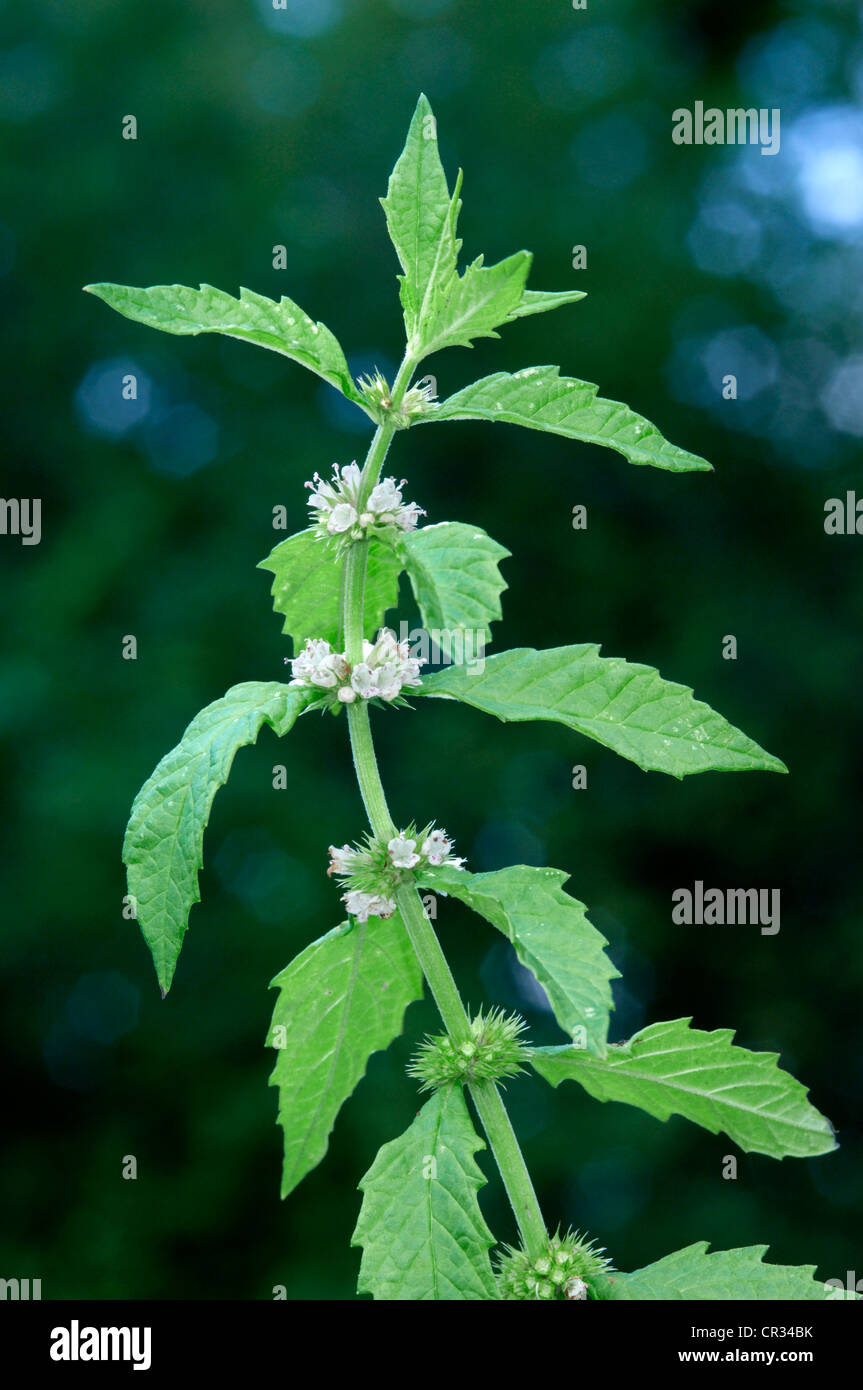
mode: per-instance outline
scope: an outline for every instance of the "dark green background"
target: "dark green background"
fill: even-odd
[[[273,1000],[267,982],[305,945],[340,919],[336,891],[324,873],[326,847],[365,830],[341,724],[309,717],[280,746],[266,730],[214,803],[201,888],[171,994],[163,1004],[137,927],[122,918],[121,836],[133,794],[198,709],[238,680],[282,678],[287,650],[258,562],[273,546],[272,507],[288,506],[293,530],[304,526],[303,479],[363,453],[368,429],[325,385],[280,357],[230,340],[169,338],[128,322],[79,292],[86,282],[211,284],[290,296],[337,333],[356,371],[397,362],[401,346],[394,259],[378,203],[421,87],[434,103],[447,172],[464,166],[463,252],[495,260],[524,245],[535,252],[534,288],[586,288],[589,299],[432,362],[443,395],[484,372],[552,361],[648,414],[671,439],[712,459],[715,474],[678,476],[628,465],[616,454],[502,426],[451,424],[398,437],[390,465],[433,520],[474,521],[513,551],[497,646],[593,641],[687,684],[789,765],[792,775],[698,776],[682,783],[640,770],[557,726],[503,726],[463,707],[375,715],[383,773],[397,820],[439,820],[477,871],[519,861],[565,868],[621,969],[613,1037],[682,1013],[704,1028],[730,1025],[743,1045],[776,1050],[839,1129],[840,1151],[809,1163],[740,1155],[737,1181],[720,1176],[729,1140],[525,1078],[509,1086],[512,1112],[548,1219],[588,1229],[629,1270],[693,1241],[770,1244],[774,1260],[817,1263],[822,1277],[860,1276],[861,915],[859,858],[861,537],[824,536],[824,500],[860,486],[860,223],[853,164],[830,164],[831,141],[859,140],[861,45],[853,5],[593,3],[578,13],[564,0],[304,0],[279,17],[266,0],[48,0],[2,9],[4,401],[3,495],[43,498],[42,544],[0,537],[3,572],[3,1129],[0,1276],[42,1278],[44,1297],[271,1298],[352,1298],[360,1253],[349,1249],[362,1172],[418,1108],[403,1066],[434,1010],[414,1005],[403,1040],[373,1062],[339,1119],[328,1157],[285,1205],[278,1200],[280,1145],[264,1041]],[[538,1039],[559,1040],[556,1027],[521,994],[504,942],[460,907],[446,904],[438,925],[467,1001],[520,1007]],[[672,145],[670,111],[697,101],[782,108],[782,153]],[[709,885],[780,887],[783,929],[673,927],[670,893],[699,877]],[[514,1235],[500,1185],[487,1163],[486,1215],[502,1240]],[[119,378],[131,369],[144,385],[136,408],[120,401]],[[739,400],[720,399],[723,372],[739,375]],[[573,764],[588,765],[589,790],[571,791]],[[573,504],[588,506],[588,532],[571,530]],[[284,762],[291,790],[272,790],[272,766]],[[124,634],[138,637],[138,661],[120,659]],[[588,270],[571,269],[572,245],[588,246]],[[137,142],[120,138],[123,115],[138,117]],[[739,660],[721,660],[724,635],[737,635]],[[288,246],[289,270],[271,268],[276,243]],[[138,1157],[137,1182],[120,1176],[128,1154]]]

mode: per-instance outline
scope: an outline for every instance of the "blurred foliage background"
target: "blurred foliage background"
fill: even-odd
[[[122,918],[121,836],[133,794],[199,708],[239,680],[282,678],[288,648],[257,564],[277,540],[271,509],[287,505],[293,530],[305,525],[303,479],[364,453],[368,425],[331,390],[279,356],[230,340],[170,338],[125,321],[79,291],[88,282],[211,284],[292,297],[340,337],[354,370],[391,370],[402,348],[394,259],[378,203],[420,89],[433,101],[447,173],[464,166],[464,255],[534,250],[533,288],[585,288],[587,300],[431,362],[443,395],[485,372],[553,361],[648,415],[671,439],[712,459],[715,474],[675,476],[627,465],[618,455],[503,426],[449,425],[398,437],[390,465],[433,520],[475,521],[512,551],[497,647],[592,640],[687,684],[789,765],[792,774],[662,779],[554,726],[501,726],[466,708],[438,706],[373,718],[396,819],[439,820],[477,871],[518,861],[564,868],[620,967],[614,1037],[681,1013],[780,1055],[838,1127],[841,1149],[812,1163],[739,1155],[736,1181],[721,1178],[730,1141],[524,1078],[508,1086],[513,1115],[548,1219],[588,1229],[627,1270],[701,1238],[721,1246],[769,1242],[774,1260],[817,1263],[822,1277],[862,1276],[859,1172],[863,962],[859,852],[861,538],[824,535],[824,501],[862,484],[863,38],[855,5],[613,0],[575,12],[566,0],[291,0],[277,12],[269,0],[45,0],[31,8],[6,2],[0,47],[5,436],[2,495],[43,498],[42,544],[2,536],[3,1110],[0,1275],[43,1279],[43,1297],[267,1298],[282,1283],[290,1299],[352,1299],[360,1253],[349,1248],[362,1172],[418,1108],[403,1069],[415,1040],[436,1022],[428,1002],[409,1010],[406,1037],[372,1064],[338,1121],[328,1157],[285,1205],[278,1200],[280,1146],[265,1038],[274,997],[267,983],[301,948],[340,920],[336,892],[324,873],[326,844],[358,837],[365,828],[342,725],[309,717],[281,746],[267,730],[217,797],[205,847],[205,872],[172,992],[163,1004],[138,928]],[[561,1037],[500,938],[456,904],[444,904],[438,926],[467,1000],[520,1008],[541,1041]],[[693,883],[781,888],[782,931],[671,925],[671,891]],[[781,151],[672,144],[670,111],[695,103],[781,108]],[[515,1232],[489,1163],[483,1207],[501,1240]],[[121,377],[138,375],[139,400],[121,400]],[[738,400],[722,400],[724,374],[738,375]],[[575,503],[588,506],[588,531],[570,526]],[[275,764],[288,766],[290,790],[272,789]],[[588,790],[570,788],[576,763],[588,766]],[[721,659],[724,635],[738,637],[738,660]],[[137,116],[137,141],[120,138],[124,115]],[[138,660],[121,659],[125,635],[137,636]],[[275,244],[288,247],[288,270],[273,270]],[[137,1181],[122,1179],[124,1155],[137,1157]],[[587,269],[572,269],[573,246],[587,246]]]

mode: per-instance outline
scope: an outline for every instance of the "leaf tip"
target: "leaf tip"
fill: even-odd
[[[413,114],[411,122],[412,127],[418,126],[423,124],[427,117],[432,116],[433,120],[433,113],[430,101],[424,92],[420,92]],[[436,139],[436,131],[435,129],[431,138]]]

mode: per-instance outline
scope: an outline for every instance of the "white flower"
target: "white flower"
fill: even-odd
[[[322,481],[316,472],[312,481],[304,484],[312,490],[308,505],[313,509],[324,512],[328,511],[338,501],[338,495],[332,485]]]
[[[386,918],[392,915],[395,910],[395,901],[382,896],[367,893],[356,890],[351,890],[343,896],[343,900],[350,915],[356,917],[358,922],[365,923],[370,915]]]
[[[564,1289],[565,1295],[568,1300],[587,1300],[589,1290],[586,1282],[578,1276],[573,1276],[564,1283]]]
[[[326,689],[336,686],[347,677],[348,669],[342,655],[333,652],[329,643],[321,639],[308,639],[303,650],[290,662],[293,676],[291,684],[299,686],[314,686]]]
[[[427,858],[429,863],[435,866],[440,866],[452,849],[452,843],[443,830],[434,830],[425,840],[421,848],[421,854]]]
[[[341,536],[347,540],[359,539],[371,529],[387,526],[406,531],[415,530],[423,510],[414,503],[403,504],[401,489],[406,483],[397,484],[394,478],[384,479],[375,485],[362,511],[359,510],[362,471],[355,461],[343,468],[334,463],[332,481],[323,481],[316,472],[313,479],[304,485],[310,490],[309,506],[313,513],[313,521],[321,536]]]
[[[398,667],[388,665],[374,669],[374,684],[369,695],[390,702],[398,696],[401,688],[401,682]]]
[[[392,477],[383,480],[374,487],[368,500],[368,508],[378,522],[395,526],[404,531],[416,529],[419,517],[426,514],[416,503],[403,503],[401,488],[405,486],[405,479],[398,486]]]
[[[328,876],[335,874],[339,876],[351,874],[354,870],[357,858],[357,851],[346,844],[340,848],[329,846],[330,866],[327,871]]]
[[[353,461],[342,470],[334,463],[332,481],[323,481],[316,472],[312,480],[305,485],[311,492],[308,504],[314,514],[313,519],[316,524],[331,535],[340,534],[350,529],[357,521],[356,504],[358,500],[361,471]]]
[[[355,889],[343,895],[343,900],[349,913],[354,916],[361,922],[367,921],[369,913],[369,906],[373,900],[373,896]]]
[[[369,911],[371,915],[376,915],[386,919],[393,915],[396,909],[396,905],[394,900],[381,896],[375,896],[370,904]]]
[[[414,503],[409,503],[401,508],[396,518],[396,525],[401,529],[405,531],[410,531],[416,529],[420,515],[425,515],[425,512]]]
[[[350,704],[358,697],[368,700],[378,698],[391,703],[405,686],[419,685],[422,659],[411,657],[408,643],[399,643],[391,629],[380,629],[375,643],[364,639],[362,659],[351,668],[344,654],[333,652],[329,643],[321,639],[308,639],[303,650],[289,662],[293,676],[292,685],[335,691],[337,701]]]
[[[400,835],[389,841],[387,846],[390,859],[395,868],[412,869],[420,862],[420,856],[415,853],[416,843],[415,839],[407,839]]]
[[[332,508],[326,522],[327,531],[331,534],[338,534],[349,530],[357,522],[357,511],[350,503],[342,502]]]
[[[399,643],[391,629],[384,628],[379,631],[375,644],[364,642],[364,660],[374,674],[377,691],[381,698],[392,700],[404,685],[415,686],[421,683],[420,670],[423,659],[411,657],[407,642]]]
[[[431,865],[436,867],[445,864],[455,868],[461,869],[465,862],[463,858],[458,858],[450,855],[454,844],[443,829],[435,829],[424,840],[419,852],[427,861]]]
[[[396,911],[395,896],[397,887],[410,878],[427,863],[436,866],[442,864],[461,869],[465,861],[451,856],[452,842],[444,830],[431,830],[419,834],[412,823],[406,829],[397,831],[387,842],[368,835],[361,845],[329,846],[329,861],[328,876],[335,876],[341,880],[342,899],[350,916],[363,924],[372,916],[388,918]]]
[[[350,679],[352,689],[363,698],[373,698],[377,693],[372,677],[371,669],[364,661],[354,666]]]
[[[353,500],[359,487],[361,479],[362,471],[355,461],[354,461],[341,470],[339,479],[342,492]]]
[[[402,682],[399,670],[394,665],[381,668],[377,678],[379,697],[389,703],[398,696],[402,687]]]
[[[402,504],[402,495],[400,489],[395,483],[395,478],[388,478],[376,485],[373,489],[368,500],[369,510],[378,514],[397,510]]]

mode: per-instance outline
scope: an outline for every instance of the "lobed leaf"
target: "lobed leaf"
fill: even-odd
[[[135,900],[139,926],[150,949],[163,995],[170,987],[192,905],[200,900],[198,874],[203,864],[203,836],[216,790],[227,780],[237,749],[254,741],[265,722],[281,735],[289,730],[307,702],[309,693],[273,682],[247,682],[232,687],[225,695],[202,710],[187,728],[180,743],[163,758],[134,800],[125,836],[122,856],[128,870],[128,890]]]
[[[511,941],[521,962],[545,989],[559,1025],[572,1036],[577,1028],[583,1028],[586,1050],[598,1057],[604,1057],[612,1003],[610,980],[620,975],[604,951],[607,941],[588,920],[584,905],[561,889],[569,876],[555,869],[514,865],[499,871],[477,874],[444,866],[436,869],[426,868],[419,877],[422,886],[457,898],[485,918]]]
[[[529,252],[520,251],[493,266],[485,267],[481,255],[459,275],[453,272],[448,280],[438,280],[429,298],[428,312],[420,322],[413,351],[418,359],[448,347],[471,346],[473,340],[480,337],[497,338],[496,328],[515,316],[524,299],[526,281],[532,258]],[[428,418],[437,418],[439,407]],[[419,416],[417,422],[422,422],[425,417]]]
[[[351,1245],[363,1246],[358,1291],[371,1293],[375,1299],[401,1301],[473,1301],[498,1299],[488,1253],[495,1241],[480,1212],[476,1192],[486,1182],[472,1155],[485,1146],[474,1130],[461,1086],[447,1086],[432,1094],[403,1136],[382,1146],[359,1186],[365,1195]]]
[[[405,1009],[422,995],[422,975],[401,918],[396,914],[389,918],[339,926],[305,948],[271,983],[279,990],[268,1041],[277,1049],[277,1060],[269,1082],[279,1088],[278,1121],[284,1132],[284,1158],[281,1195],[285,1198],[324,1156],[338,1112],[363,1076],[371,1053],[385,1048],[402,1032]]]
[[[304,366],[328,382],[368,413],[362,396],[351,377],[343,351],[333,334],[321,323],[316,323],[284,295],[278,303],[241,287],[239,299],[204,283],[197,289],[178,285],[143,288],[101,283],[86,286],[84,290],[97,296],[122,315],[141,323],[179,336],[214,332],[251,342],[281,353]]]
[[[416,694],[459,700],[504,721],[551,720],[560,722],[631,760],[644,770],[662,771],[678,777],[705,771],[788,771],[782,762],[768,753],[693,695],[691,688],[664,680],[654,668],[600,655],[596,643],[540,650],[526,648],[514,649],[486,659],[483,669],[452,665],[426,678]]]
[[[481,635],[483,644],[491,639],[490,623],[502,617],[500,595],[507,587],[499,572],[498,562],[511,554],[479,528],[454,521],[426,526],[405,536],[401,542],[400,551],[426,631],[454,632],[467,630]]]
[[[514,374],[499,372],[474,382],[417,418],[417,424],[439,421],[476,419],[514,424],[612,448],[636,465],[649,465],[677,472],[712,470],[709,462],[666,441],[657,428],[624,404],[597,396],[598,386],[573,378],[561,377],[557,366],[528,367]],[[521,308],[521,313],[538,310]]]
[[[439,154],[436,121],[426,96],[421,95],[413,115],[404,147],[390,177],[386,197],[382,201],[389,233],[404,273],[398,277],[410,356],[417,361],[448,346],[469,346],[478,337],[497,337],[496,327],[515,318],[548,310],[584,297],[581,291],[547,292],[529,291],[524,287],[532,257],[524,250],[488,268],[480,256],[459,275],[458,260],[461,244],[456,231],[460,208],[461,170],[451,196]]]
[[[569,303],[574,303],[586,297],[586,292],[580,291],[562,291],[558,292],[525,290],[521,301],[510,313],[510,318],[526,316],[555,309]]]
[[[281,541],[257,567],[275,575],[271,590],[274,609],[284,617],[283,633],[292,637],[295,655],[307,638],[321,638],[334,645],[338,643],[340,631],[340,581],[341,565],[334,553],[310,528]],[[371,636],[383,624],[387,610],[397,605],[399,577],[403,563],[391,548],[372,538],[369,547],[364,599],[367,636]]]
[[[719,1300],[823,1300],[837,1297],[836,1290],[815,1278],[815,1266],[785,1266],[762,1263],[768,1247],[763,1245],[708,1253],[708,1242],[702,1240],[632,1273],[616,1273],[605,1276],[601,1282],[600,1297],[609,1300],[674,1300],[678,1301]]]
[[[426,95],[421,95],[413,116],[403,151],[396,163],[389,181],[387,195],[381,202],[385,213],[388,230],[404,273],[399,279],[406,331],[410,343],[416,339],[420,324],[427,318],[431,295],[440,282],[448,283],[455,274],[460,245],[455,233],[459,208],[458,187],[451,198],[438,150],[436,122]]]
[[[831,1123],[808,1102],[806,1088],[778,1066],[778,1054],[753,1052],[731,1043],[735,1033],[727,1028],[706,1032],[691,1028],[689,1017],[647,1026],[626,1043],[611,1046],[605,1059],[597,1059],[569,1046],[534,1049],[530,1063],[553,1087],[565,1080],[576,1080],[597,1100],[629,1103],[664,1121],[675,1113],[714,1133],[725,1132],[744,1152],[758,1152],[775,1158],[815,1156],[837,1147]]]

